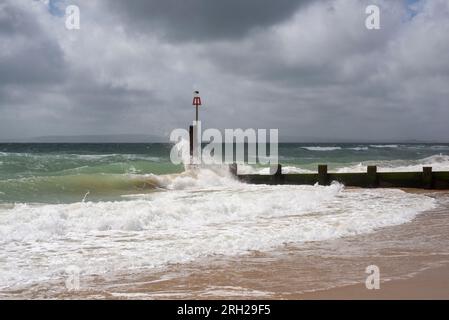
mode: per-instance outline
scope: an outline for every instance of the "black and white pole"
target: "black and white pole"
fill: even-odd
[[[203,105],[202,104],[201,102],[201,98],[199,95],[199,91],[194,91],[194,95],[192,105],[194,105],[196,110],[195,122],[194,122],[193,126],[190,126],[189,135],[190,133],[190,150],[191,162],[192,164],[197,163],[199,163],[199,152],[198,154],[200,141],[198,141],[199,137],[200,126],[199,117],[199,106]]]

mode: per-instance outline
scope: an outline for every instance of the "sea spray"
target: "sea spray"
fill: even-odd
[[[310,241],[319,241],[373,232],[377,229],[411,221],[418,213],[435,207],[433,199],[420,195],[408,194],[399,190],[356,190],[346,191],[340,183],[329,186],[265,186],[247,185],[225,178],[220,185],[214,185],[211,178],[213,171],[189,177],[194,180],[206,177],[205,181],[194,183],[180,183],[185,177],[172,177],[170,191],[137,196],[128,201],[95,202],[49,205],[15,204],[12,208],[0,209],[0,237],[2,268],[0,283],[4,285],[12,285],[39,279],[56,277],[67,265],[79,264],[84,274],[95,274],[105,269],[116,270],[119,265],[124,273],[130,266],[148,269],[174,263],[183,263],[212,255],[238,255],[256,250],[267,251],[287,244],[298,245]]]
[[[353,189],[347,190],[339,183],[328,186],[288,186],[246,185],[233,177],[226,166],[175,166],[170,162],[169,155],[172,145],[162,144],[37,145],[33,144],[0,145],[0,258],[0,286],[15,289],[63,277],[67,266],[78,265],[83,275],[107,275],[113,278],[116,273],[127,274],[133,270],[142,269],[146,272],[175,263],[182,263],[217,255],[232,256],[251,252],[276,250],[286,244],[300,246],[309,241],[320,241],[364,234],[383,228],[409,222],[418,214],[435,207],[435,201],[423,195],[416,195],[397,190],[372,189],[368,190]],[[421,170],[422,165],[434,166],[434,170],[449,170],[449,147],[442,145],[398,145],[394,147],[374,147],[362,144],[322,145],[310,145],[323,148],[318,151],[304,149],[301,144],[280,144],[279,149],[284,173],[298,173],[316,172],[317,163],[328,163],[330,170],[365,171],[367,164],[376,164],[383,170]],[[241,165],[241,169],[256,173],[267,173],[268,167]]]

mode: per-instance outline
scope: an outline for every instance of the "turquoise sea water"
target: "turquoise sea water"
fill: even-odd
[[[121,283],[123,274],[139,277],[175,264],[181,264],[219,256],[236,256],[257,251],[272,252],[288,244],[300,247],[309,242],[323,241],[375,232],[380,229],[410,222],[420,213],[436,208],[439,204],[431,197],[395,189],[347,189],[337,182],[329,186],[273,185],[251,185],[240,182],[230,173],[227,166],[213,166],[185,167],[170,163],[171,144],[0,144],[0,263],[0,296],[11,297],[18,292],[30,298],[37,289],[46,297],[66,293],[65,282],[69,268],[80,270],[84,288],[96,288],[95,276],[105,276],[113,282]],[[422,170],[423,165],[430,165],[436,170],[449,170],[449,144],[279,144],[279,157],[284,173],[316,171],[318,164],[325,163],[334,171],[365,171],[367,164],[378,164],[379,170],[398,171]],[[245,172],[265,173],[267,168],[256,166],[240,165]]]
[[[184,169],[182,165],[175,165],[170,162],[170,151],[173,145],[160,143],[146,144],[112,144],[0,144],[0,203],[30,202],[45,203],[67,203],[79,201],[88,194],[89,201],[110,200],[127,194],[153,192],[157,187],[148,176],[181,173]],[[375,164],[387,170],[418,170],[423,165],[433,165],[435,170],[449,168],[449,144],[296,144],[279,144],[279,161],[283,164],[285,173],[314,171],[319,163],[329,164],[330,170],[343,171],[363,171],[366,164]]]

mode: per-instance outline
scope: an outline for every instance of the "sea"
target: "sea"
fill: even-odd
[[[172,164],[169,157],[174,144],[154,143],[86,144],[43,143],[18,144],[4,143],[0,145],[0,297],[57,297],[71,292],[66,283],[68,274],[74,270],[81,279],[81,285],[96,293],[108,291],[103,284],[98,290],[99,278],[105,283],[117,284],[125,277],[130,284],[146,275],[154,275],[152,281],[163,281],[167,275],[166,270],[214,260],[229,261],[259,254],[282,252],[286,248],[310,248],[311,244],[328,243],[332,240],[362,237],[393,227],[411,223],[421,214],[439,208],[441,201],[425,194],[407,192],[396,189],[355,189],[334,182],[329,186],[251,185],[238,181],[229,171],[227,166],[203,166],[192,168],[182,164]],[[330,172],[363,172],[368,165],[377,165],[379,171],[421,171],[423,166],[432,166],[434,171],[449,170],[449,144],[355,143],[348,144],[280,143],[279,148],[279,161],[283,166],[283,174],[317,172],[317,164],[328,164]],[[241,164],[244,172],[263,173],[268,169],[262,166]],[[170,292],[169,285],[164,292]]]

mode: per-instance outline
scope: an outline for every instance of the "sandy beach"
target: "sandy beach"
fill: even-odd
[[[116,297],[127,297],[127,293],[135,294],[155,298],[232,299],[424,299],[449,299],[449,208],[444,205],[438,209],[422,214],[410,223],[394,227],[386,228],[374,233],[358,237],[351,237],[320,243],[311,243],[302,248],[287,247],[277,253],[265,254],[258,253],[226,261],[217,260],[201,267],[195,264],[186,268],[178,266],[173,267],[174,278],[156,283],[145,283],[140,286],[123,290],[121,295],[111,294]],[[367,275],[365,267],[372,264],[378,265],[380,269],[380,290],[368,290],[365,285]],[[447,205],[448,192],[433,192],[409,189],[404,191],[425,194],[438,199]],[[184,277],[174,276],[184,273]],[[172,293],[165,296],[164,291]]]
[[[381,288],[378,290],[367,290],[364,284],[354,285],[337,288],[309,293],[302,294],[297,297],[299,299],[328,299],[369,300],[373,299],[392,300],[402,299],[411,300],[419,299],[430,300],[445,300],[449,299],[449,265],[445,264],[444,266],[431,268],[420,272],[413,276],[408,278],[388,281],[381,283]]]
[[[420,214],[411,222],[391,227],[383,228],[373,233],[327,241],[307,243],[301,246],[286,245],[270,252],[255,252],[239,256],[214,256],[183,264],[176,264],[151,272],[132,271],[111,277],[107,275],[81,278],[81,287],[79,291],[68,291],[63,282],[57,281],[50,285],[51,291],[48,283],[37,285],[24,291],[2,293],[11,298],[21,298],[23,294],[30,298],[97,299],[311,299],[449,299],[449,208],[448,193],[417,190],[406,190],[410,192],[419,192],[435,198],[439,204],[438,209]],[[366,290],[365,283],[368,274],[364,271],[368,265],[377,265],[380,271],[380,290]]]
[[[388,280],[381,282],[380,289],[367,290],[365,283],[351,285],[301,294],[296,298],[300,299],[320,299],[371,300],[379,299],[386,300],[400,300],[404,299],[411,300],[421,299],[430,300],[445,300],[449,299],[449,263],[447,254],[428,253],[424,258],[428,261],[428,267],[402,277]],[[441,221],[441,229],[445,224],[449,213],[443,209],[431,212],[420,218],[433,219],[437,220],[433,222],[428,221],[431,226]],[[413,193],[428,194],[437,198],[447,198],[449,194],[447,191],[435,192],[429,193],[429,191],[420,189],[404,189],[404,191]],[[439,230],[442,236],[443,230]],[[429,234],[429,237],[433,236]]]

